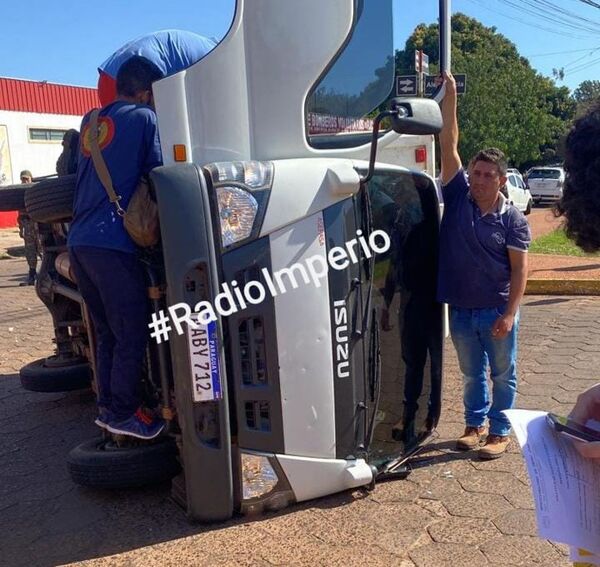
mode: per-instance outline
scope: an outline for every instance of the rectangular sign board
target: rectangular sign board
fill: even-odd
[[[418,92],[418,79],[417,75],[403,75],[401,76],[396,76],[396,96],[416,96]]]
[[[425,77],[425,83],[424,88],[425,96],[430,96],[436,90],[438,76],[434,75],[429,75]],[[457,94],[464,94],[466,91],[466,74],[458,74],[453,76],[455,77],[457,88]]]
[[[429,69],[429,56],[421,51],[415,49],[415,69],[417,73],[427,73]]]

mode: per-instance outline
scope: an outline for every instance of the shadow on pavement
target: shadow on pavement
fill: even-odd
[[[525,300],[526,305],[531,306],[538,306],[551,305],[563,303],[567,303],[575,300],[575,298],[552,298],[550,299],[546,299],[533,301],[529,301]]]
[[[454,440],[446,441],[434,442],[427,444],[419,454],[413,458],[409,459],[408,463],[413,470],[425,467],[429,467],[433,465],[462,460],[474,460],[475,451],[459,451],[455,449],[456,443]]]
[[[589,270],[600,269],[600,264],[586,264],[584,265],[564,267],[553,268],[552,271],[563,272],[588,271]]]
[[[49,566],[102,557],[246,523],[253,521],[254,517],[238,517],[225,523],[206,525],[189,523],[183,510],[170,498],[170,484],[135,490],[101,491],[79,487],[72,483],[66,467],[66,457],[70,450],[80,443],[98,435],[97,427],[92,423],[95,416],[94,396],[91,391],[49,394],[28,392],[21,388],[18,375],[0,375],[0,429],[2,433],[0,445],[0,535],[2,564],[9,566]],[[277,515],[292,513],[309,507],[333,508],[347,504],[360,496],[344,493],[315,502],[292,506]],[[273,514],[267,514],[256,519],[267,519]]]

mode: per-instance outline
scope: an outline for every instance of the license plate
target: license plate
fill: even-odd
[[[188,325],[187,329],[190,360],[190,367],[192,379],[192,390],[194,402],[202,402],[220,400],[222,396],[219,367],[218,344],[218,338],[216,322],[212,322],[207,325],[197,324],[197,329]]]

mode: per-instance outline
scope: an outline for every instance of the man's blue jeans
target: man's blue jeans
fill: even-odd
[[[492,338],[492,325],[504,313],[505,307],[495,308],[470,309],[450,307],[450,329],[453,342],[456,349],[464,383],[464,401],[466,426],[477,427],[484,425],[487,416],[490,423],[490,434],[506,436],[510,431],[510,423],[502,411],[513,407],[516,395],[517,383],[516,366],[518,329],[520,316],[518,311],[511,332],[503,339]],[[487,372],[488,364],[491,370],[492,392],[491,404],[487,380]]]

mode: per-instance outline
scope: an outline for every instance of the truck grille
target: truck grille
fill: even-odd
[[[270,405],[268,401],[247,401],[245,404],[245,413],[246,425],[249,429],[257,431],[270,432],[271,430]]]
[[[262,319],[257,317],[242,320],[239,325],[239,335],[242,381],[243,386],[263,386],[268,383],[264,334],[264,325]]]

